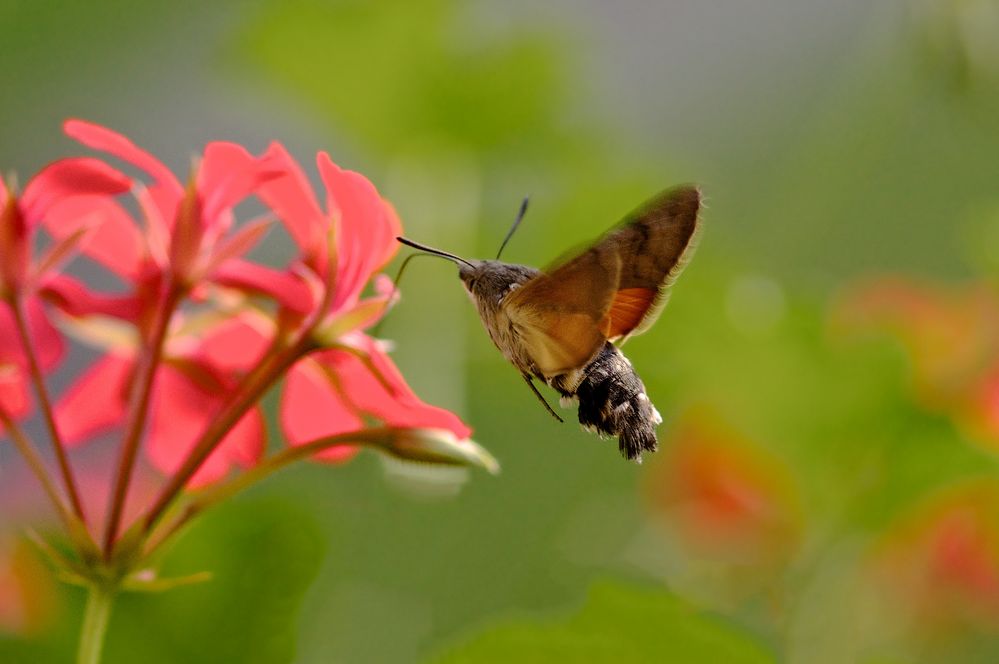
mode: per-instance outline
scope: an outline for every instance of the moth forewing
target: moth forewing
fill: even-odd
[[[622,267],[619,253],[607,245],[595,245],[551,272],[541,274],[516,289],[505,298],[504,308],[535,366],[542,375],[549,377],[583,367],[594,357],[606,340],[610,326],[609,311],[619,284]]]

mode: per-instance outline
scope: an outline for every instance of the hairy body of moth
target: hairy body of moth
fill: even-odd
[[[603,435],[617,436],[621,452],[626,458],[641,461],[642,452],[654,452],[657,448],[656,427],[662,423],[662,418],[647,396],[644,385],[630,363],[617,347],[608,341],[593,360],[583,368],[544,380],[565,398],[578,400],[578,419],[584,430]]]
[[[626,458],[640,461],[643,452],[654,452],[657,448],[656,428],[663,420],[647,396],[645,387],[627,358],[611,342],[605,342],[595,357],[583,366],[564,373],[546,375],[537,364],[519,326],[511,320],[505,307],[505,299],[523,284],[540,275],[541,271],[527,266],[482,260],[477,276],[468,286],[470,296],[491,339],[507,360],[525,376],[541,379],[561,395],[563,406],[578,400],[578,420],[584,430],[604,436],[618,436],[619,450]]]

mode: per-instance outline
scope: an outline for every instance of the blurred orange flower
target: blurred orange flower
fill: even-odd
[[[650,469],[647,479],[647,491],[651,508],[679,537],[683,545],[695,556],[736,564],[763,565],[786,559],[797,543],[800,529],[799,509],[789,474],[780,461],[720,422],[709,411],[699,410],[689,414],[678,423],[664,454]]]
[[[27,636],[36,634],[49,625],[57,609],[57,595],[54,581],[49,571],[35,556],[26,543],[0,538],[0,634]]]
[[[999,485],[989,480],[978,480],[961,485],[931,499],[891,527],[874,548],[871,559],[874,576],[885,589],[895,611],[902,611],[912,627],[937,633],[942,630],[968,628],[991,631],[999,630]]]
[[[913,388],[917,398],[926,407],[952,417],[957,425],[974,440],[991,451],[999,452],[999,293],[983,281],[948,287],[920,283],[900,278],[884,277],[852,287],[845,291],[832,308],[831,325],[834,334],[845,336],[885,331],[902,343],[913,368]]]

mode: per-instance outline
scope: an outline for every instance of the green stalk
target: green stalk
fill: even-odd
[[[118,536],[125,504],[140,441],[144,431],[155,375],[161,361],[170,321],[183,296],[183,290],[172,283],[165,297],[158,308],[152,329],[137,362],[136,373],[130,394],[126,432],[120,451],[112,496],[107,514],[103,548],[106,559],[110,559]]]
[[[113,588],[97,582],[89,584],[88,595],[81,631],[77,660],[77,664],[99,664],[109,620],[110,613],[115,593]]]
[[[231,429],[284,374],[296,362],[313,349],[310,339],[304,338],[290,347],[276,351],[265,358],[246,378],[231,400],[209,425],[183,462],[181,466],[168,481],[142,521],[142,531],[147,534],[155,527],[170,505],[204,461],[218,446]]]

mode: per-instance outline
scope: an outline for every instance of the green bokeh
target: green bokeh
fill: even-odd
[[[353,2],[151,3],[143,10],[104,0],[78,11],[40,0],[0,3],[7,100],[0,110],[1,167],[25,172],[67,149],[56,133],[60,118],[74,114],[107,122],[155,151],[183,142],[246,136],[254,148],[271,136],[288,139],[306,165],[318,148],[372,178],[397,207],[410,237],[462,254],[492,256],[524,194],[532,194],[531,210],[505,258],[539,266],[603,231],[647,195],[678,181],[702,182],[708,202],[701,245],[659,323],[625,348],[670,428],[691,407],[706,404],[787,467],[805,523],[799,555],[781,580],[783,618],[774,619],[766,597],[753,596],[720,607],[685,586],[672,588],[649,528],[642,490],[650,471],[621,461],[611,443],[550,419],[491,345],[448,264],[422,261],[408,269],[402,301],[378,331],[397,343],[396,360],[421,397],[459,411],[504,466],[499,478],[473,473],[455,496],[429,496],[391,479],[395,469],[367,453],[344,467],[293,467],[203,521],[166,557],[168,573],[215,572],[211,583],[166,594],[125,598],[114,610],[106,661],[410,662],[441,661],[742,661],[837,662],[994,661],[999,652],[989,634],[921,650],[887,636],[866,651],[856,645],[850,577],[863,548],[938,490],[972,479],[995,480],[996,462],[943,415],[922,408],[910,390],[911,369],[901,348],[887,340],[845,342],[829,332],[830,298],[854,278],[888,272],[946,281],[995,274],[995,212],[999,207],[999,96],[994,73],[976,69],[947,21],[938,39],[916,13],[848,43],[833,70],[817,70],[778,90],[762,109],[741,90],[718,92],[712,99],[727,112],[691,116],[636,138],[613,112],[592,109],[596,48],[573,17],[525,11],[508,20],[497,5],[450,2]],[[81,597],[67,589],[66,606],[52,633],[28,641],[0,640],[1,661],[66,661],[74,647]],[[612,99],[611,109],[669,98],[671,80],[648,81],[648,98]],[[804,50],[781,60],[786,71],[814,65]],[[764,299],[733,306],[740,283]]]

